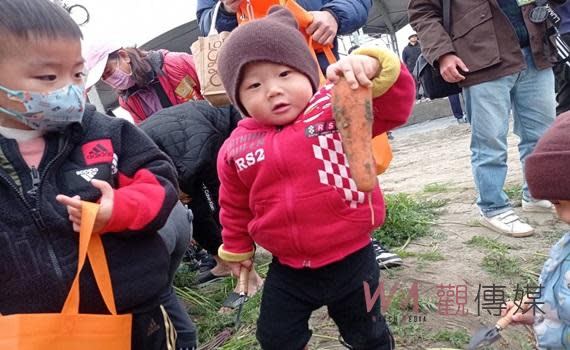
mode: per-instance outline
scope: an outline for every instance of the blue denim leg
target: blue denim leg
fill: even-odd
[[[471,159],[474,181],[479,193],[477,204],[484,215],[489,217],[503,213],[511,209],[510,201],[503,190],[507,172],[507,136],[509,129],[509,111],[513,108],[515,123],[515,132],[521,139],[519,146],[520,157],[524,167],[524,158],[531,152],[538,139],[553,121],[555,114],[554,82],[551,69],[537,71],[527,48],[523,51],[527,62],[528,68],[522,72],[465,88],[464,90],[467,113],[471,122],[471,147],[472,155]],[[524,188],[528,195],[528,190],[525,182]]]
[[[528,67],[528,69],[520,73],[518,81],[511,93],[514,122],[514,132],[520,139],[518,147],[521,164],[524,170],[524,162],[526,157],[531,154],[537,142],[554,121],[556,114],[555,90],[554,85],[554,77],[552,69],[537,70],[530,53],[525,50],[525,57]],[[525,180],[523,186],[523,197],[526,201],[532,198]]]
[[[471,128],[471,162],[474,181],[479,194],[477,203],[484,216],[494,216],[511,209],[510,202],[503,189],[507,171],[507,135],[509,127],[510,97],[510,91],[514,85],[517,76],[508,76],[491,81],[464,88],[464,92],[467,114],[470,118]]]

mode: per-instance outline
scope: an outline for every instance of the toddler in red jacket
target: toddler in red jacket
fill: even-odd
[[[249,23],[234,30],[224,44],[218,62],[220,76],[232,102],[245,117],[223,145],[218,157],[218,171],[221,183],[220,198],[223,244],[219,250],[219,257],[229,262],[237,276],[242,267],[251,268],[255,241],[274,255],[265,284],[257,330],[257,337],[263,349],[304,349],[311,336],[308,321],[313,311],[326,305],[330,316],[338,326],[343,340],[354,349],[391,349],[394,345],[389,329],[381,314],[379,300],[370,308],[366,306],[364,287],[368,285],[373,293],[379,284],[379,270],[370,240],[370,232],[383,222],[385,213],[383,198],[379,187],[368,193],[359,192],[354,184],[332,113],[331,102],[331,88],[343,75],[355,90],[360,85],[373,87],[373,135],[377,135],[405,123],[410,114],[415,95],[413,79],[396,55],[388,51],[375,48],[362,48],[327,69],[328,84],[319,89],[318,67],[290,12],[280,7],[273,7],[267,17]],[[372,222],[369,201],[374,212],[376,225]]]

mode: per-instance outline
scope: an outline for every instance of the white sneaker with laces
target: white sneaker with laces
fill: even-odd
[[[554,208],[554,207],[550,201],[546,200],[532,200],[534,199],[527,200],[523,199],[522,202],[522,207],[523,211],[528,212],[540,212],[549,213],[553,212]]]
[[[513,210],[510,210],[506,212],[492,217],[486,217],[482,214],[481,221],[482,225],[491,229],[497,232],[505,234],[510,235],[517,238],[526,237],[533,235],[534,229],[529,225],[521,221],[521,219],[515,214]]]

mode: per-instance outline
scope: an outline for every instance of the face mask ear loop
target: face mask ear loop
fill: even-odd
[[[121,70],[121,71],[129,76],[132,76],[133,74],[132,65],[129,63],[125,62],[129,67],[130,72],[128,73]],[[122,57],[119,55],[117,59],[117,68],[115,69],[120,69],[120,64]]]
[[[15,100],[18,101],[18,99],[14,99],[15,95],[22,94],[18,92],[7,88],[1,85],[0,86],[0,93],[4,93],[5,94],[7,99],[11,100]],[[13,111],[9,109],[7,109],[3,106],[0,105],[0,112],[4,113],[13,117],[18,117],[18,114]]]

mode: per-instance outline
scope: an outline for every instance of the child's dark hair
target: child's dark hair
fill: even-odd
[[[0,0],[0,35],[3,44],[0,44],[0,58],[5,55],[6,50],[10,50],[10,46],[16,43],[12,40],[5,40],[11,38],[18,40],[34,40],[46,38],[49,39],[64,38],[81,40],[82,36],[81,30],[68,13],[60,6],[49,0]]]

